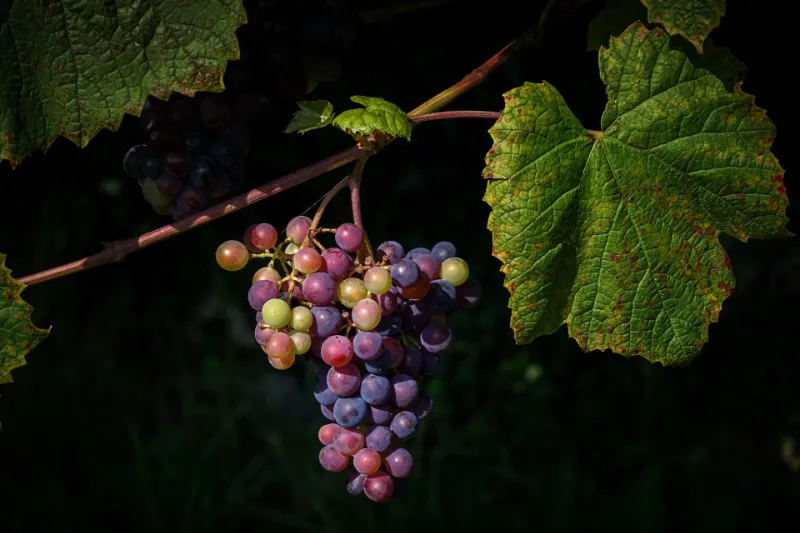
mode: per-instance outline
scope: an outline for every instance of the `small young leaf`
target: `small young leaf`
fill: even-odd
[[[719,25],[721,17],[725,14],[725,0],[640,0],[648,9],[648,20],[653,23],[659,23],[672,35],[680,34],[690,41],[701,54],[703,50],[703,43],[711,31]]]
[[[228,60],[239,58],[239,50],[235,31],[247,18],[240,0],[200,0],[188,2],[180,0],[109,0],[105,1],[15,0],[4,3],[0,25],[0,76],[0,160],[9,159],[14,166],[38,149],[46,150],[58,136],[64,136],[82,148],[102,129],[118,130],[125,112],[139,116],[148,93],[166,100],[173,91],[189,94],[204,90],[222,91],[222,79]]]
[[[332,104],[326,100],[317,100],[319,101],[297,102],[299,109],[294,115],[290,123],[284,132],[291,133],[298,132],[302,134],[312,130],[322,128],[330,124],[334,116]]]
[[[403,137],[410,141],[411,129],[412,125],[407,114],[394,104],[377,97],[353,96],[351,100],[364,106],[364,109],[353,109],[342,112],[332,121],[335,126],[352,135],[367,136],[373,136],[377,130],[391,137]]]
[[[26,364],[25,355],[49,335],[50,329],[44,330],[33,325],[30,318],[32,307],[19,296],[25,287],[11,276],[11,272],[5,265],[5,255],[0,253],[0,384],[12,382],[11,370]]]
[[[732,92],[710,71],[693,66],[682,52],[670,49],[668,36],[661,29],[650,31],[637,22],[599,53],[600,72],[609,98],[599,132],[585,130],[552,85],[528,83],[505,94],[505,109],[490,133],[495,143],[487,155],[484,176],[490,180],[484,200],[493,208],[487,225],[493,234],[493,254],[502,261],[512,310],[511,325],[520,344],[556,330],[564,323],[584,350],[609,349],[624,355],[638,355],[665,365],[687,364],[707,341],[709,323],[717,321],[723,300],[732,292],[735,283],[728,257],[717,238],[721,231],[740,239],[788,237],[783,170],[770,150],[776,129],[763,110],[737,86]]]

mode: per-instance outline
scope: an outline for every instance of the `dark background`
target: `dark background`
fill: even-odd
[[[686,368],[668,368],[607,353],[583,353],[563,329],[523,347],[514,345],[498,261],[492,257],[481,169],[490,141],[485,120],[435,122],[418,127],[412,143],[396,143],[368,163],[364,180],[365,221],[374,242],[396,238],[409,248],[451,239],[486,288],[480,308],[453,316],[457,342],[428,388],[437,405],[410,446],[417,463],[406,492],[387,505],[347,495],[342,474],[329,474],[318,467],[316,430],[324,422],[310,391],[314,377],[300,365],[282,374],[272,369],[252,339],[253,317],[245,298],[254,265],[238,273],[223,272],[214,262],[215,247],[258,220],[280,226],[309,207],[346,173],[345,168],[179,237],[129,256],[124,262],[27,288],[37,326],[54,325],[51,335],[14,374],[15,382],[0,388],[0,532],[145,531],[151,532],[360,531],[728,531],[777,530],[777,524],[797,524],[800,481],[788,449],[800,436],[799,352],[800,250],[797,239],[746,243],[724,239],[739,283],[699,357]],[[119,133],[103,132],[83,151],[62,140],[13,171],[2,164],[0,246],[17,277],[98,252],[101,242],[130,237],[169,222],[146,206],[137,183],[122,173],[121,156],[142,137],[136,118],[127,117]],[[321,85],[311,94],[346,109],[349,94],[380,95],[408,110],[461,78],[536,20],[543,1],[457,2],[359,27],[359,43],[339,81]],[[786,169],[789,196],[798,202],[792,170],[796,165],[795,29],[784,2],[731,1],[714,42],[728,47],[749,66],[745,86],[778,126],[774,151]],[[553,28],[541,45],[519,56],[449,108],[501,110],[501,93],[528,80],[553,82],[586,127],[597,128],[605,100],[594,53],[585,51],[587,26],[603,2],[592,2]],[[248,186],[253,187],[348,146],[346,137],[333,130],[288,137],[277,124],[259,129],[248,164]],[[349,218],[345,196],[334,202],[327,218],[332,226]]]

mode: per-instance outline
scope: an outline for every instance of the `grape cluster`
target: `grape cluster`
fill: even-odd
[[[294,109],[294,101],[311,92],[321,82],[335,81],[341,74],[343,57],[351,48],[355,38],[355,17],[353,12],[335,2],[319,0],[259,0],[245,2],[249,22],[237,30],[241,59],[228,63],[223,81],[225,89],[223,93],[199,92],[194,99],[174,93],[167,102],[151,96],[146,100],[140,119],[146,142],[134,146],[124,155],[123,166],[127,174],[139,181],[145,199],[158,214],[171,215],[177,221],[241,191],[245,175],[245,160],[250,150],[251,122],[289,113]],[[286,116],[272,122],[279,130],[287,123]]]
[[[406,253],[401,244],[390,240],[378,246],[374,259],[370,254],[361,228],[347,222],[335,229],[314,229],[311,220],[303,216],[292,219],[286,229],[287,239],[278,244],[278,231],[270,224],[256,224],[246,230],[243,241],[224,241],[215,255],[221,268],[233,271],[243,269],[253,257],[269,258],[269,264],[255,272],[247,298],[256,313],[255,339],[275,369],[286,370],[299,358],[315,365],[318,378],[313,394],[328,422],[319,429],[318,437],[323,446],[318,458],[322,467],[330,472],[351,471],[347,489],[353,495],[363,494],[373,501],[386,501],[392,496],[396,482],[410,476],[414,460],[404,445],[431,411],[433,401],[423,390],[423,380],[437,371],[441,355],[452,345],[452,333],[446,324],[446,316],[457,308],[470,309],[480,300],[480,285],[469,277],[468,264],[456,255],[456,248],[450,242],[440,242],[431,249],[415,248]],[[332,233],[337,246],[325,249],[317,238]]]

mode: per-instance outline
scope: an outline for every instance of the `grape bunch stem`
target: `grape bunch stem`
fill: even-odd
[[[262,185],[250,191],[220,203],[193,215],[133,238],[106,243],[103,251],[76,261],[22,277],[17,281],[29,286],[99,266],[121,261],[129,254],[200,226],[234,212],[354,161],[365,161],[370,154],[357,145]],[[431,98],[410,112],[409,117],[413,123],[447,119],[466,118],[496,119],[501,115],[497,112],[475,111],[460,111],[436,112],[482,82],[495,70],[524,48],[537,43],[554,18],[557,4],[573,4],[575,0],[550,0],[543,11],[537,24],[520,38],[508,44],[460,81]],[[351,199],[355,200],[353,204],[355,224],[363,229],[360,219],[360,200],[358,196],[359,186],[351,183]],[[356,219],[356,205],[359,211]]]

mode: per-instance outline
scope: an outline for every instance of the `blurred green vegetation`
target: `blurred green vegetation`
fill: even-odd
[[[34,306],[37,326],[54,325],[52,336],[29,356],[29,365],[14,372],[15,383],[0,388],[0,533],[97,531],[206,532],[485,531],[769,531],[797,519],[800,479],[781,452],[800,437],[798,321],[800,317],[800,246],[797,239],[745,244],[725,239],[739,283],[701,355],[687,368],[666,368],[608,353],[582,353],[564,330],[523,347],[513,344],[499,262],[492,258],[480,172],[490,141],[485,122],[470,119],[421,125],[410,144],[393,144],[367,165],[364,181],[365,220],[373,241],[396,239],[412,248],[451,239],[486,289],[480,308],[453,316],[458,342],[443,360],[443,372],[428,385],[436,407],[411,446],[416,470],[395,502],[381,506],[345,493],[343,476],[326,473],[318,466],[316,431],[323,421],[310,390],[313,377],[302,367],[276,373],[252,340],[253,318],[245,297],[253,267],[227,274],[214,264],[215,247],[257,220],[281,226],[313,204],[345,171],[318,179],[180,237],[128,256],[123,262],[29,288],[24,295]],[[140,138],[137,119],[128,116],[120,133],[104,132],[83,151],[62,140],[13,171],[2,167],[0,246],[18,276],[97,252],[100,242],[129,237],[168,222],[145,205],[137,183],[122,174],[121,157]],[[321,85],[312,95],[346,107],[351,93],[381,96],[409,109],[465,75],[535,20],[543,2],[512,1],[504,14],[495,2],[450,2],[435,10],[360,27],[361,49],[339,82]],[[793,30],[783,2],[731,1],[714,43],[729,46],[750,68],[745,84],[779,127],[774,152],[790,171],[795,166],[794,91],[786,52],[793,50]],[[594,53],[585,51],[587,25],[600,6],[591,4],[450,108],[501,109],[501,93],[526,81],[551,81],[588,128],[597,126],[605,100]],[[286,137],[279,126],[259,132],[247,166],[250,187],[312,162],[347,145],[347,138],[333,130]],[[344,195],[333,202],[327,218],[333,225],[349,217]],[[797,188],[789,172],[786,186],[796,202]]]

